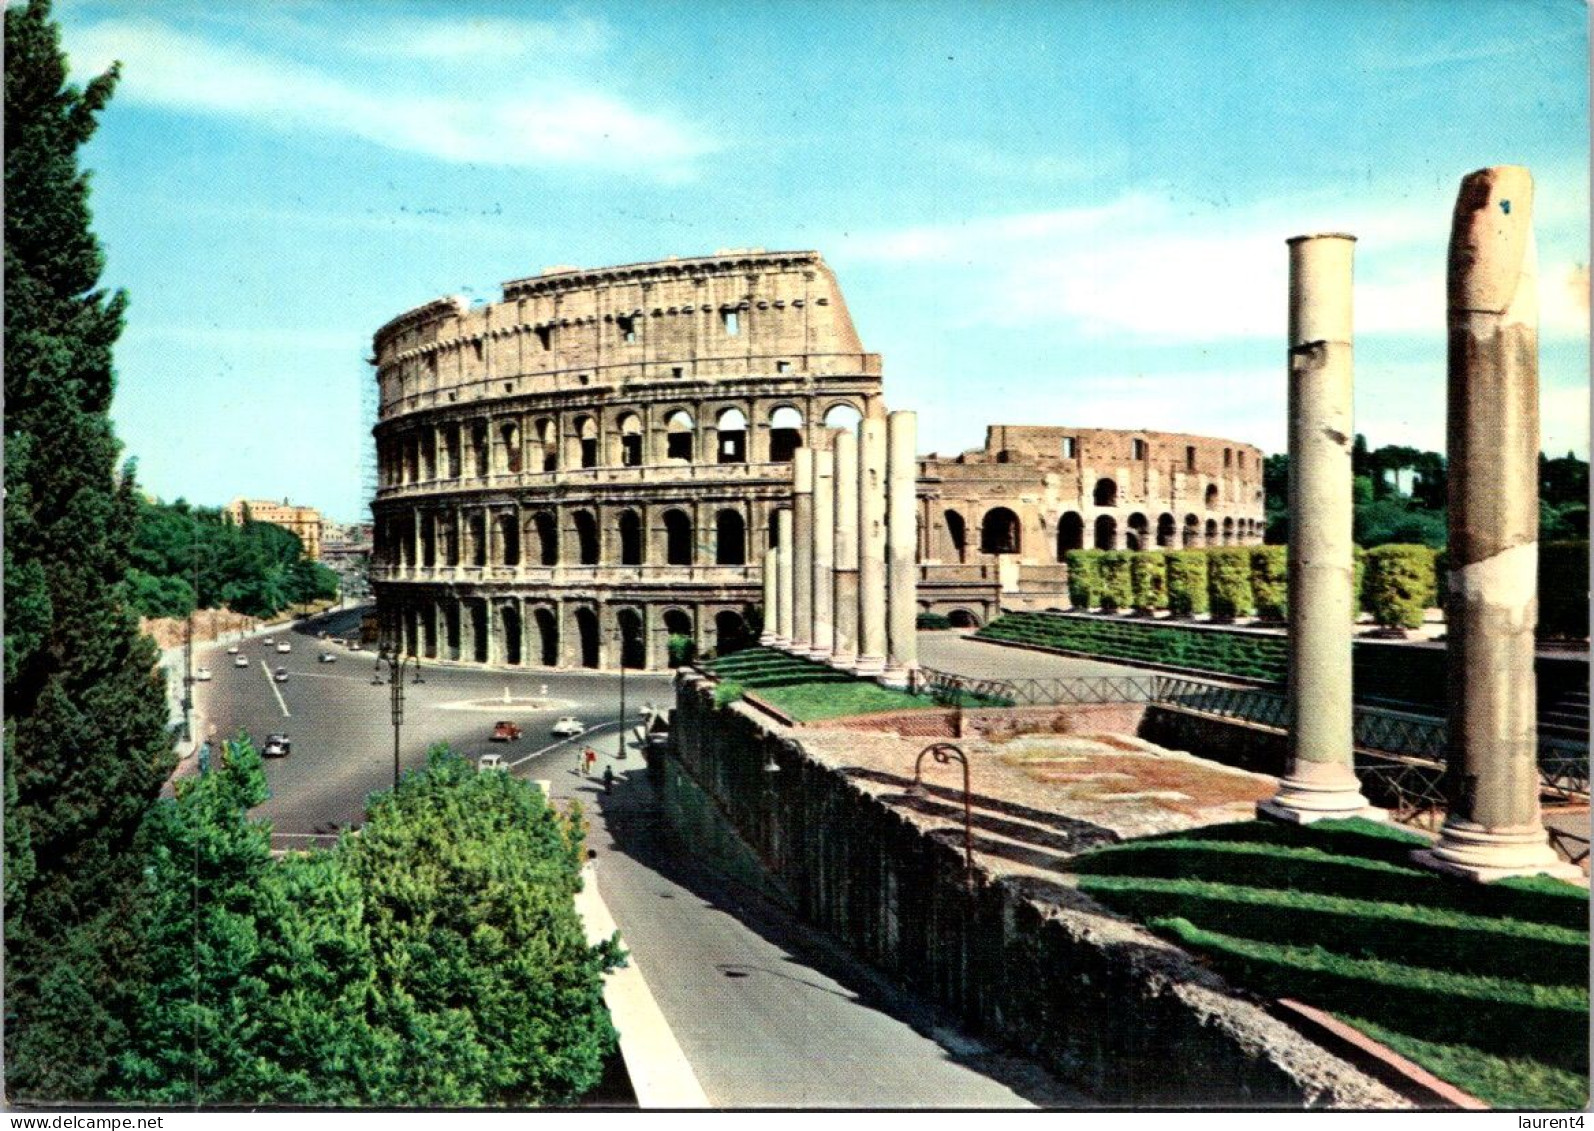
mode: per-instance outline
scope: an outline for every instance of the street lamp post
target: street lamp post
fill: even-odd
[[[413,684],[423,684],[420,657],[412,653],[400,656],[396,645],[383,644],[376,659],[371,682],[373,686],[379,686],[386,682],[390,691],[390,714],[393,731],[393,781],[395,789],[399,786],[401,768],[400,759],[400,744],[404,707],[404,674],[413,665]],[[384,664],[388,670],[384,680],[383,671]]]
[[[973,886],[970,769],[966,754],[957,746],[950,743],[935,743],[922,749],[916,759],[914,781],[907,792],[909,796],[917,798],[924,796],[922,777],[922,764],[927,754],[942,766],[956,760],[962,767],[963,777],[965,875],[965,887],[972,894]]]
[[[626,669],[625,658],[622,651],[620,662],[619,736],[618,743],[617,759],[624,760],[626,756],[625,743],[626,719],[625,711],[626,707]]]

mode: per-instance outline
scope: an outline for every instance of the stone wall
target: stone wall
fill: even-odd
[[[1401,1106],[1398,1098],[1266,1013],[1174,947],[1100,908],[1062,882],[978,874],[972,895],[965,889],[961,848],[926,835],[905,816],[880,802],[844,771],[804,754],[798,731],[777,727],[737,703],[716,710],[705,683],[693,677],[680,686],[674,720],[679,771],[689,774],[792,899],[802,918],[842,939],[853,951],[900,982],[954,1012],[970,1027],[1021,1048],[1107,1106]]]

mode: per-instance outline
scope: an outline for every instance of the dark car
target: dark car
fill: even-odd
[[[497,721],[494,726],[491,740],[497,742],[518,741],[522,736],[522,728],[517,724],[511,721]]]
[[[264,757],[288,757],[291,752],[291,741],[288,735],[283,733],[272,733],[266,738],[262,751]]]

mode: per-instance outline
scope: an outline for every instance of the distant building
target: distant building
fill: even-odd
[[[291,505],[286,498],[280,503],[267,500],[248,500],[240,498],[232,501],[225,509],[235,523],[240,525],[244,522],[246,509],[251,520],[277,525],[289,530],[300,538],[306,555],[312,560],[320,561],[322,549],[323,518],[314,508]]]

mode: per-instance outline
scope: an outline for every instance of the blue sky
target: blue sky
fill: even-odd
[[[1443,448],[1445,240],[1459,177],[1485,164],[1528,164],[1537,179],[1544,444],[1588,454],[1588,12],[1581,0],[1471,0],[872,2],[543,4],[478,2],[126,3],[56,0],[66,47],[81,78],[120,58],[124,78],[87,153],[110,284],[130,291],[129,325],[118,349],[117,429],[149,492],[217,505],[236,495],[292,498],[346,521],[363,518],[361,390],[373,331],[396,313],[446,293],[493,300],[501,283],[555,264],[598,266],[748,246],[819,249],[836,271],[866,347],[884,355],[888,403],[919,410],[922,451],[977,447],[989,422],[1192,430],[1283,449],[1287,236],[1329,229],[1357,234],[1357,425],[1371,443]]]

